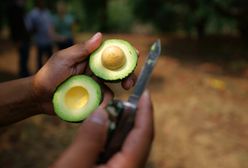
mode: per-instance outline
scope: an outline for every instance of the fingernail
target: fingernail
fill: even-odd
[[[99,108],[90,116],[89,120],[94,123],[101,125],[105,125],[106,124],[108,120],[107,121],[107,116],[103,110],[104,109]]]
[[[148,90],[146,89],[143,94],[143,96],[147,98],[147,96],[148,98],[150,94]]]
[[[100,38],[98,37],[102,35],[100,34],[102,33],[98,32],[90,38],[90,41],[94,41],[95,39]]]
[[[138,56],[139,54],[139,50],[135,49],[137,54]]]
[[[134,83],[133,80],[129,80],[128,84],[129,88],[133,87]]]

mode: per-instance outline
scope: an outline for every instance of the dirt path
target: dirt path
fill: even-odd
[[[228,66],[237,65],[239,69],[243,69],[247,68],[247,63],[240,64],[240,57],[234,59],[238,65],[231,59],[226,62],[218,58],[211,60],[197,59],[203,53],[215,55],[229,53],[241,55],[248,52],[233,47],[233,50],[227,48],[228,52],[221,49],[228,46],[217,46],[216,50],[208,46],[201,51],[193,50],[194,42],[190,41],[190,43],[178,41],[171,44],[171,37],[163,37],[162,41],[164,45],[163,50],[163,54],[156,67],[149,88],[154,103],[155,115],[156,136],[147,168],[148,167],[155,168],[241,168],[248,167],[248,119],[247,115],[248,103],[248,79],[243,76],[243,71],[234,71],[230,72]],[[70,142],[79,124],[74,124],[66,123],[54,117],[42,116],[37,116],[1,130],[0,141],[0,167],[31,167],[36,168],[43,167],[47,167]],[[157,38],[156,36],[128,35],[113,35],[104,36],[107,38],[123,38],[133,43],[140,51],[140,61],[137,71],[138,72],[143,61],[150,44]],[[14,78],[17,72],[15,51],[12,47],[8,52],[1,53],[0,58],[0,72],[1,80]],[[118,84],[110,84],[118,97],[125,99],[129,92],[122,90]],[[32,48],[30,64],[30,68],[35,72],[35,52]],[[86,39],[90,35],[81,35],[77,39]],[[173,48],[173,44],[177,44],[177,48]],[[188,57],[190,50],[192,56]],[[187,48],[188,46],[188,50],[181,50]]]

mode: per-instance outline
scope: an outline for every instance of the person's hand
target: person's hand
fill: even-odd
[[[108,160],[106,164],[98,165],[96,163],[100,153],[105,145],[107,136],[108,121],[107,114],[102,108],[99,108],[91,117],[84,121],[79,129],[77,134],[73,142],[64,152],[60,157],[51,167],[54,168],[90,168],[94,167],[99,168],[135,168],[144,167],[149,153],[154,135],[153,116],[153,110],[151,101],[147,90],[142,96],[139,103],[137,113],[135,120],[134,128],[130,132],[127,137],[120,151],[113,155],[113,157]]]
[[[80,43],[72,46],[68,48],[57,52],[57,53],[53,54],[51,58],[47,62],[36,74],[33,79],[33,89],[35,96],[40,103],[41,107],[43,113],[54,114],[51,102],[51,97],[57,86],[69,77],[75,75],[85,73],[89,73],[88,63],[87,58],[90,54],[100,46],[102,39],[102,33],[96,33],[93,37],[84,43]],[[136,76],[132,74],[126,79],[122,81],[123,88],[128,89],[134,84],[135,77]],[[103,103],[105,103],[112,98],[113,94],[109,88],[102,84],[102,88],[104,92],[104,99]]]

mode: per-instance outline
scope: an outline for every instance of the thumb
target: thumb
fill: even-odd
[[[63,57],[70,59],[75,63],[78,63],[84,60],[90,54],[99,47],[102,41],[102,34],[99,32],[98,32],[88,40],[87,41],[83,43],[79,43],[72,46],[63,50]]]
[[[98,110],[94,113],[86,120],[84,122],[80,127],[78,131],[78,133],[74,141],[70,147],[63,153],[59,160],[55,163],[54,167],[64,168],[69,167],[73,168],[82,167],[92,167],[94,166],[98,158],[99,153],[101,152],[104,146],[107,137],[108,119],[107,114],[103,109],[99,108],[98,109]]]

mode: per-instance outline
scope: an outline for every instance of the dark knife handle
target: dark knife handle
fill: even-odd
[[[104,163],[108,161],[113,155],[114,154],[120,150],[128,134],[133,127],[134,123],[136,108],[134,105],[128,102],[124,101],[116,100],[112,100],[106,108],[107,111],[109,115],[110,122],[109,127],[109,131],[106,145],[105,146],[104,150],[100,155],[98,162],[100,163]]]

